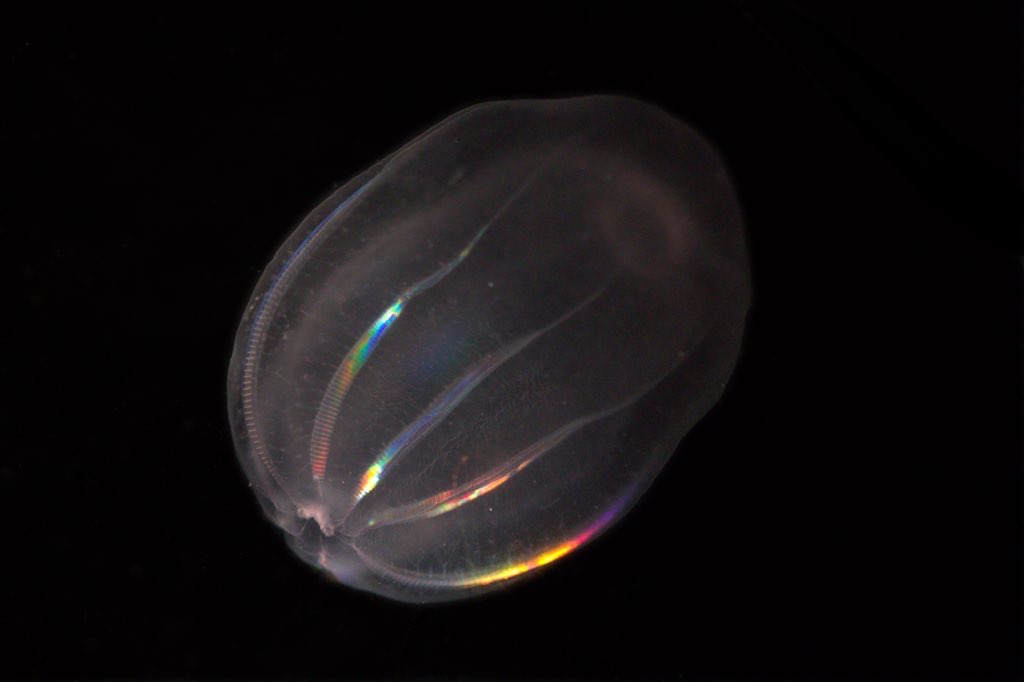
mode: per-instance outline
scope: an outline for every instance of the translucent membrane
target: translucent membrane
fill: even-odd
[[[287,532],[294,551],[349,585],[406,601],[448,600],[501,586],[573,551],[612,524],[639,498],[687,432],[718,399],[736,361],[750,295],[739,207],[716,151],[693,130],[653,106],[621,97],[586,97],[566,100],[497,102],[473,107],[452,116],[349,182],[312,212],[282,247],[258,284],[238,331],[229,377],[229,410],[239,459],[269,517]]]

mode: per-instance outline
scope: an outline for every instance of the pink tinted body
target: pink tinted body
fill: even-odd
[[[719,155],[698,133],[654,106],[618,96],[482,104],[453,115],[355,178],[314,209],[279,251],[258,284],[239,328],[229,375],[229,410],[239,459],[269,517],[285,531],[296,553],[352,586],[408,602],[455,599],[507,584],[568,554],[616,522],[642,494],[689,430],[718,400],[737,360],[749,298],[749,277],[738,203]]]

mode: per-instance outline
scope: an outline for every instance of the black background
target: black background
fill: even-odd
[[[1020,206],[1020,15],[1015,3],[794,3],[685,3],[669,13],[658,5],[490,5],[464,9],[381,5],[256,9],[250,4],[186,11],[173,4],[119,10],[53,5],[7,17],[5,158],[17,178],[4,184],[4,271],[14,279],[1,365],[7,402],[0,493],[4,524],[0,616],[0,673],[12,676],[313,676],[1007,678],[1021,673]],[[262,519],[234,457],[226,420],[225,378],[235,327],[261,269],[293,226],[324,194],[443,116],[475,102],[498,98],[566,96],[599,92],[628,94],[657,103],[712,138],[731,167],[747,220],[755,291],[744,354],[723,401],[693,432],[636,510],[604,537],[533,579],[480,600],[426,608],[397,605],[331,583],[291,556],[278,531]]]

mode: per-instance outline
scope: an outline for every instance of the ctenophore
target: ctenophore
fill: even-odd
[[[720,155],[699,133],[655,106],[619,96],[486,103],[455,113],[351,180],[310,213],[281,247],[259,281],[239,327],[229,371],[229,411],[238,457],[267,515],[282,529],[296,554],[353,587],[409,602],[453,600],[508,585],[593,540],[635,504],[693,425],[718,401],[737,361],[751,291],[739,204]]]

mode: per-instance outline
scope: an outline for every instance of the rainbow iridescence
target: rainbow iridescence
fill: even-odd
[[[241,392],[242,396],[242,410],[248,436],[254,453],[267,472],[282,491],[287,491],[283,480],[268,456],[255,417],[256,383],[255,378],[268,324],[287,287],[305,256],[327,226],[357,199],[373,181],[359,188],[326,215],[304,238],[286,260],[271,282],[254,315],[244,357]]]
[[[316,417],[311,438],[310,457],[313,480],[322,481],[325,475],[330,444],[342,402],[356,376],[404,306],[414,298],[437,284],[469,257],[477,243],[534,181],[544,165],[535,170],[497,209],[491,217],[453,259],[403,292],[362,336],[347,354],[333,376],[324,395]],[[372,466],[362,479],[360,490],[369,485],[367,492],[379,481],[387,462],[382,462],[379,471],[374,472]]]
[[[403,453],[411,449],[438,425],[485,379],[505,362],[519,353],[539,337],[558,326],[592,303],[606,289],[611,276],[598,290],[547,325],[516,340],[504,347],[490,354],[470,369],[427,407],[420,416],[389,443],[363,475],[353,501],[358,502],[377,486],[390,465]]]
[[[354,379],[371,355],[388,329],[399,317],[408,299],[404,294],[381,314],[344,358],[336,377],[336,384],[334,389],[321,406],[321,413],[326,405],[336,414]],[[322,480],[326,469],[329,441],[315,428],[312,443],[311,468],[315,479]]]
[[[365,523],[365,528],[369,528],[430,518],[446,513],[475,500],[495,490],[585,426],[610,416],[624,409],[649,390],[652,386],[645,386],[643,390],[621,402],[590,415],[573,420],[561,426],[518,452],[502,465],[468,482],[414,503],[385,510]]]
[[[427,577],[404,570],[377,560],[363,552],[358,552],[366,563],[382,573],[387,574],[400,581],[428,588],[479,587],[514,578],[551,563],[565,556],[583,545],[609,526],[624,509],[629,496],[622,496],[594,521],[583,530],[570,539],[532,554],[529,558],[512,560],[496,566],[456,575],[443,575]]]
[[[551,563],[575,550],[594,537],[612,522],[623,506],[622,500],[611,507],[588,527],[569,540],[541,552],[530,559],[522,560],[492,569],[471,573],[453,582],[459,587],[477,587],[513,578]]]
[[[420,294],[437,284],[469,256],[473,248],[489,227],[488,222],[459,253],[456,257],[428,276],[407,289],[387,308],[363,334],[345,356],[332,378],[323,398],[317,414],[311,438],[310,462],[314,480],[322,481],[326,471],[330,443],[342,403],[357,375],[392,325],[397,319],[408,302]]]
[[[694,128],[654,105],[614,96],[486,102],[452,114],[358,173],[306,215],[263,270],[241,317],[227,369],[226,415],[242,469],[265,515],[299,558],[349,587],[409,603],[451,601],[502,588],[558,562],[595,539],[637,502],[690,431],[719,401],[740,357],[752,289],[741,207],[720,154]]]

